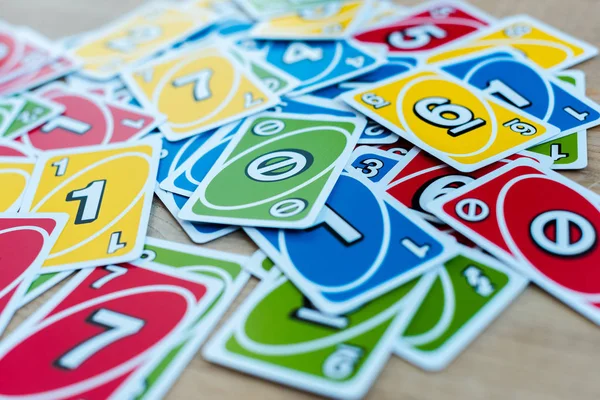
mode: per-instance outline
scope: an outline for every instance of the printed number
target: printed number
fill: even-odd
[[[107,329],[105,331],[85,341],[65,354],[57,360],[55,364],[62,368],[69,370],[74,370],[80,367],[86,361],[100,351],[119,340],[138,333],[144,327],[145,323],[143,320],[107,309],[101,308],[90,315],[85,322]]]
[[[312,303],[306,298],[304,298],[304,306],[296,310],[292,315],[295,318],[302,321],[338,330],[345,329],[348,325],[349,322],[347,317],[341,316],[337,316],[324,314],[314,307]]]
[[[162,32],[161,27],[150,25],[145,26],[135,27],[128,31],[125,37],[114,39],[107,42],[107,47],[113,50],[124,53],[130,53],[136,50],[137,46],[142,45],[155,40],[161,36]]]
[[[438,7],[431,10],[430,14],[433,18],[437,19],[446,18],[450,15],[456,11],[456,9],[452,7],[444,6],[440,7]]]
[[[365,131],[361,134],[370,137],[375,136],[379,136],[386,133],[386,129],[382,126],[375,123],[369,122]]]
[[[590,113],[586,112],[581,113],[575,110],[571,107],[564,107],[563,110],[576,119],[582,122],[586,120],[589,115],[589,114]]]
[[[363,165],[363,167],[355,167],[356,170],[362,173],[365,177],[370,178],[376,177],[379,173],[380,169],[384,167],[384,162],[378,159],[370,158],[372,159],[366,159],[360,162],[360,165]]]
[[[524,136],[531,136],[537,134],[537,129],[533,126],[527,123],[523,122],[516,118],[503,124],[504,127],[510,127],[511,130]]]
[[[431,24],[426,24],[419,26],[413,27],[391,33],[388,38],[388,43],[393,47],[404,50],[412,50],[424,47],[430,43],[432,39],[444,39],[447,35],[446,31],[439,27]]]
[[[413,240],[409,238],[406,238],[401,241],[402,245],[408,250],[416,256],[422,259],[426,257],[428,250],[429,252],[430,246],[428,245],[424,245],[420,246],[413,241]]]
[[[557,143],[558,144],[552,144],[550,148],[550,157],[551,157],[553,161],[557,161],[563,158],[565,158],[569,157],[569,153],[563,153],[561,144]]]
[[[360,232],[341,216],[329,207],[325,206],[323,213],[323,218],[321,223],[308,230],[313,230],[320,227],[324,227],[340,240],[340,241],[346,245],[352,245],[362,240],[363,236],[361,232]]]
[[[493,294],[495,290],[494,286],[488,277],[484,275],[480,268],[473,266],[469,266],[464,270],[462,274],[466,279],[468,283],[475,291],[479,295],[483,297],[488,297]]]
[[[24,111],[19,115],[18,119],[20,123],[25,124],[29,124],[33,123],[38,120],[45,113],[45,109],[44,109],[40,107],[37,107],[30,111],[27,111],[29,110]]]
[[[323,50],[320,48],[314,48],[300,42],[294,42],[287,48],[283,56],[283,62],[287,64],[294,64],[301,61],[308,60],[313,61],[320,61],[323,57]]]
[[[314,159],[310,153],[302,150],[297,149],[295,150],[283,150],[265,154],[257,158],[247,165],[246,172],[247,176],[256,181],[261,182],[277,182],[292,178],[302,173],[312,166]]]
[[[351,57],[347,58],[345,62],[347,66],[348,65],[351,66],[357,69],[363,67],[365,62],[365,58],[362,56],[359,56],[355,57]]]
[[[497,94],[503,98],[510,103],[519,108],[523,108],[531,106],[532,103],[508,86],[505,83],[498,79],[493,79],[495,80],[490,81],[487,88],[483,90],[492,95]]]
[[[89,131],[92,127],[91,125],[81,121],[65,116],[59,116],[44,124],[41,129],[41,132],[45,133],[49,133],[59,128],[78,135],[83,135]]]
[[[389,104],[392,104],[381,97],[376,95],[372,93],[366,93],[362,95],[361,100],[365,103],[372,106],[373,108],[378,109],[391,105]]]
[[[144,127],[145,122],[146,122],[144,118],[138,120],[126,119],[128,118],[121,120],[121,125],[125,126],[125,127],[139,130],[140,129]]]
[[[79,201],[79,206],[75,221],[75,225],[91,223],[95,221],[98,217],[103,197],[106,184],[106,180],[98,180],[92,182],[82,189],[74,190],[67,194],[66,201],[70,202],[73,201]]]
[[[108,254],[112,254],[116,252],[121,249],[125,248],[128,244],[125,242],[121,242],[122,231],[118,231],[112,233],[109,240],[109,243],[107,251]]]
[[[341,344],[337,346],[336,351],[327,358],[323,366],[323,371],[324,375],[332,379],[341,380],[349,377],[354,371],[356,366],[363,354],[363,350],[355,346]]]
[[[91,286],[94,289],[99,289],[109,282],[127,273],[128,269],[127,268],[115,265],[110,265],[103,268],[110,273],[94,282]]]
[[[437,127],[446,128],[450,128],[447,133],[454,138],[464,134],[486,125],[486,121],[480,118],[474,118],[472,111],[465,107],[460,105],[452,104],[450,100],[442,97],[431,97],[420,100],[415,104],[414,111],[417,116],[426,122]]]
[[[252,92],[248,92],[244,94],[244,104],[245,108],[250,108],[261,104],[265,101],[264,100],[263,98],[254,98],[254,94]]]
[[[212,94],[210,90],[210,81],[214,73],[212,69],[207,68],[198,72],[192,73],[176,79],[172,83],[172,87],[179,88],[192,84],[194,85],[193,90],[194,100],[198,102],[211,98]]]
[[[69,160],[68,158],[64,158],[51,164],[53,166],[52,167],[56,168],[55,176],[58,177],[64,176],[64,173],[65,175]]]

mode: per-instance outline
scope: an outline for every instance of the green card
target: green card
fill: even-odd
[[[44,99],[30,94],[18,97],[25,102],[19,113],[2,135],[2,138],[13,139],[25,134],[38,127],[57,116],[62,114],[65,110],[65,106]]]
[[[529,149],[531,151],[551,157],[554,162],[551,168],[555,170],[574,170],[586,168],[588,164],[587,130],[576,132],[576,133],[540,144]],[[557,72],[558,78],[567,83],[574,85],[579,93],[585,94],[585,74],[581,71],[573,70]]]
[[[238,129],[230,143],[179,214],[180,219],[191,221],[243,226],[302,229],[314,225],[362,132],[367,122],[361,117],[340,117],[283,113],[262,113],[245,121]]]
[[[325,5],[329,3],[339,3],[339,0],[304,0],[300,1],[294,0],[238,0],[237,2],[253,17],[256,19],[262,19],[279,14],[291,13],[303,8]]]
[[[463,248],[460,255],[449,261],[440,269],[435,281],[412,320],[395,345],[395,354],[426,370],[438,372],[450,364],[527,286],[528,280],[494,259],[474,250]]]
[[[184,332],[178,341],[174,341],[172,346],[163,352],[164,356],[144,363],[143,367],[134,374],[129,382],[135,382],[135,397],[139,399],[151,399],[162,398],[179,376],[185,367],[194,356],[205,339],[248,281],[250,275],[244,270],[243,265],[248,261],[247,257],[170,242],[152,238],[148,238],[145,247],[145,251],[140,262],[159,264],[164,267],[171,267],[189,273],[204,275],[221,281],[224,285],[224,291],[201,317],[189,332]]]
[[[360,398],[365,395],[388,359],[392,345],[436,276],[429,274],[378,298],[348,315],[334,316],[323,314],[313,307],[297,288],[283,276],[262,282],[204,349],[204,356],[209,361],[253,375],[328,397],[341,398]]]
[[[6,138],[9,136],[5,133],[9,128],[25,104],[24,100],[16,98],[0,98],[0,138]]]

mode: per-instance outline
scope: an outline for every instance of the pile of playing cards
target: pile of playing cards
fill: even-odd
[[[105,27],[53,43],[27,28],[0,23],[0,310],[0,333],[17,310],[77,271],[46,303],[0,341],[0,396],[57,399],[151,399],[163,397],[251,277],[261,282],[205,347],[203,355],[208,361],[276,382],[330,397],[357,398],[364,396],[392,354],[427,370],[443,370],[532,282],[596,324],[600,324],[600,196],[552,171],[582,169],[587,165],[586,129],[600,124],[600,107],[586,96],[583,72],[567,69],[596,55],[598,49],[525,15],[498,20],[466,3],[449,0],[408,8],[387,1],[191,0],[149,3]],[[155,193],[193,241],[202,245],[242,228],[261,249],[250,258],[146,237]]]

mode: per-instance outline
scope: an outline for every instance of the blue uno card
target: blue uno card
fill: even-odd
[[[352,171],[346,171],[341,176],[330,196],[316,226],[306,230],[282,230],[245,228],[246,232],[320,311],[337,315],[346,313],[442,264],[456,253],[456,243],[412,213],[364,178]]]
[[[301,41],[273,41],[245,39],[236,43],[247,51],[261,55],[268,62],[281,69],[301,81],[303,84],[287,95],[295,96],[312,92],[325,87],[339,83],[374,70],[386,62],[385,57],[379,56],[369,48],[352,40],[307,42]]]
[[[196,243],[206,243],[226,235],[238,229],[237,228],[222,225],[202,223],[194,223],[180,220],[177,215],[189,198],[160,189],[157,184],[155,192],[160,199],[175,218],[192,241]],[[182,164],[207,142],[211,139],[211,134],[201,134],[185,140],[174,142],[170,142],[163,137],[163,144],[157,177],[157,182],[160,184]]]
[[[242,120],[225,126],[219,129],[212,140],[203,145],[171,174],[160,186],[164,189],[186,197],[190,197],[216,162],[244,121]],[[302,114],[318,114],[345,117],[357,117],[357,113],[343,106],[326,100],[309,96],[303,96],[294,99],[282,98],[282,102],[274,108],[267,111]]]
[[[402,157],[389,152],[378,149],[371,146],[360,146],[353,153],[347,168],[351,168],[356,171],[369,180],[377,184],[387,183],[392,178],[388,175],[398,164],[402,159]]]
[[[518,108],[559,128],[561,133],[549,140],[556,139],[600,124],[600,106],[584,96],[578,96],[569,86],[534,64],[517,52],[508,48],[504,49],[497,48],[455,60],[440,66],[444,71]]]

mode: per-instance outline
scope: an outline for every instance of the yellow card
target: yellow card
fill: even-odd
[[[154,109],[167,116],[167,122],[159,127],[168,140],[175,141],[199,134],[272,107],[279,103],[280,98],[263,85],[249,70],[245,68],[231,56],[226,42],[219,42],[215,45],[207,47],[187,47],[175,52],[170,52],[168,56],[155,60],[147,65],[130,71],[122,76],[138,101],[146,108]]]
[[[359,25],[370,12],[372,1],[357,1],[343,2],[330,2],[322,5],[304,8],[295,13],[275,17],[257,24],[252,30],[250,34],[253,38],[266,39],[314,40],[327,40],[348,38],[355,32]]]
[[[42,272],[46,273],[112,264],[136,260],[142,253],[150,212],[162,143],[158,137],[125,144],[88,147],[44,153],[38,160],[21,209],[25,211],[40,212],[67,213],[69,217],[67,224],[42,267]]]
[[[470,172],[486,166],[529,147],[534,143],[539,143],[557,134],[558,129],[515,108],[499,101],[474,87],[467,85],[451,76],[434,67],[425,67],[343,95],[343,100],[359,111],[460,171]]]
[[[0,197],[0,213],[15,212],[19,210],[26,189],[35,165],[34,161],[23,159],[21,160],[16,158],[8,159],[4,159],[0,158],[0,186],[2,189],[2,194]]]
[[[83,42],[70,51],[84,63],[81,72],[91,78],[103,80],[113,78],[124,68],[143,61],[154,54],[170,46],[211,23],[215,19],[215,15],[207,9],[189,6],[168,6],[155,3],[139,9],[83,40]]]
[[[452,45],[441,50],[427,59],[427,63],[431,64],[466,55],[479,51],[499,46],[511,46],[519,50],[532,61],[545,69],[563,70],[598,55],[598,49],[591,45],[570,36],[529,16],[517,16],[504,19],[494,26],[470,36]]]

